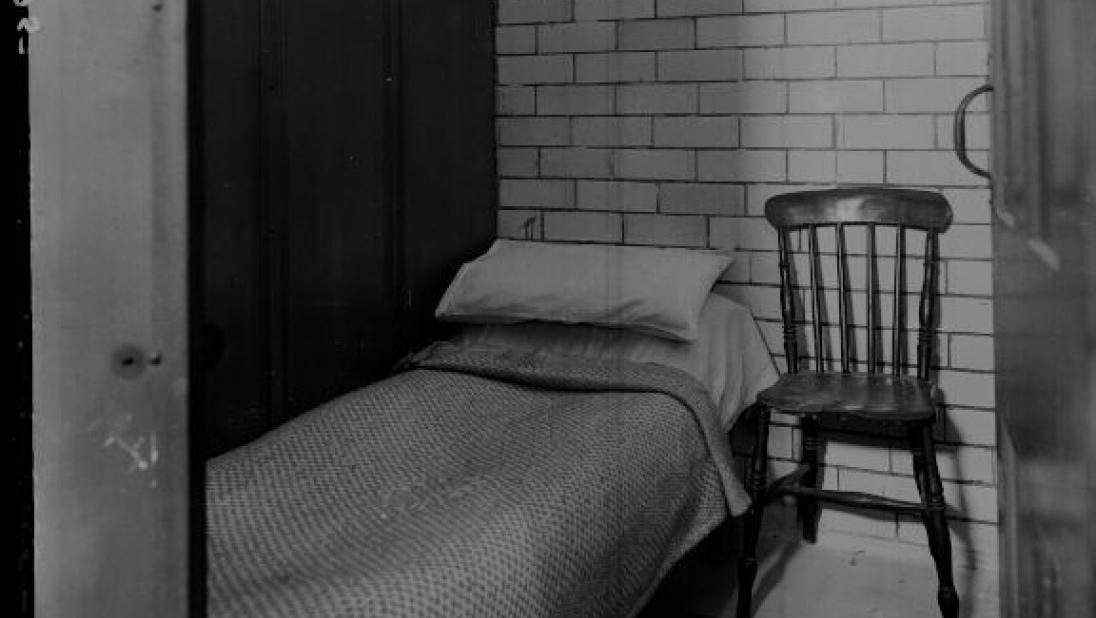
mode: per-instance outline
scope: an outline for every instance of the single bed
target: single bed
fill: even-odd
[[[211,618],[252,616],[275,617],[396,616],[400,617],[625,616],[636,615],[671,565],[728,517],[749,506],[729,449],[726,431],[757,392],[775,381],[776,373],[749,311],[713,294],[704,303],[700,336],[693,344],[583,325],[521,324],[474,326],[413,356],[397,374],[314,409],[252,443],[211,460],[207,467],[208,611]]]

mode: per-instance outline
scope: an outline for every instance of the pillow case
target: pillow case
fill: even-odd
[[[455,344],[476,347],[484,346],[606,360],[620,359],[633,362],[654,363],[678,369],[690,375],[703,384],[718,411],[723,429],[729,431],[743,409],[754,402],[758,393],[776,383],[778,374],[760,330],[748,309],[716,293],[708,296],[701,313],[699,338],[694,342],[678,342],[630,331],[583,325],[570,325],[535,322],[505,325],[471,325],[464,328],[451,340]]]
[[[441,321],[473,323],[513,323],[532,320],[573,324],[588,324],[630,329],[678,341],[696,341],[701,308],[715,281],[731,262],[732,256],[711,251],[605,245],[574,245],[498,239],[484,255],[462,266],[439,303],[435,315]]]

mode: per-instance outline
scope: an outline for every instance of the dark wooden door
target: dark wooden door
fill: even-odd
[[[493,39],[494,3],[477,0],[452,0],[442,3],[425,0],[405,0],[401,3],[402,43],[400,50],[402,153],[401,206],[404,280],[401,300],[406,306],[401,344],[404,350],[418,347],[444,334],[432,316],[438,301],[459,266],[485,250],[495,236],[496,198],[494,127],[494,52]]]
[[[1096,615],[1096,455],[1096,36],[1096,4],[1085,0],[1003,0],[995,5],[994,104],[995,299],[996,355],[999,427],[1003,615],[1018,618],[1065,618]]]
[[[304,3],[281,0],[231,0],[205,3],[201,14],[198,99],[201,103],[199,141],[202,284],[203,400],[207,453],[216,454],[250,440],[287,418],[376,377],[390,362],[394,338],[394,294],[392,172],[388,110],[392,68],[387,3],[328,0]]]
[[[197,339],[203,347],[195,357],[203,382],[200,391],[207,453],[214,454],[237,445],[262,432],[268,426],[271,407],[268,379],[271,370],[269,325],[270,311],[267,259],[267,213],[264,206],[266,176],[263,165],[263,104],[262,0],[225,0],[203,3],[201,28],[197,28],[199,48],[195,97],[200,103],[193,164],[198,167],[197,211],[200,215],[201,284],[195,288],[202,311]]]
[[[354,1],[227,0],[202,6],[199,100],[202,104],[200,145],[203,297],[204,388],[207,452],[214,454],[253,439],[274,425],[334,397],[384,376],[401,355],[439,335],[431,313],[457,267],[485,248],[494,236],[495,216],[493,4],[470,0],[439,3],[416,0]]]
[[[283,107],[278,128],[284,132],[279,177],[284,186],[281,265],[285,312],[280,334],[284,339],[281,369],[284,373],[285,415],[293,415],[372,380],[391,365],[395,335],[394,224],[392,134],[390,112],[394,80],[388,3],[353,0],[317,0],[306,2],[285,2]]]

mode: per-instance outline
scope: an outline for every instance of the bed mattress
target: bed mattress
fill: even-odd
[[[626,616],[635,614],[668,568],[728,515],[742,513],[748,504],[710,398],[698,381],[682,371],[652,364],[584,359],[541,353],[479,349],[439,344],[415,357],[409,370],[339,398],[301,416],[252,443],[211,460],[207,468],[208,609],[210,617],[475,617]]]

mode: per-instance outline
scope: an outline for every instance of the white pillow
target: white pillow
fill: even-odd
[[[558,244],[498,239],[483,256],[462,266],[440,302],[435,314],[439,320],[472,323],[514,323],[529,320],[626,328],[679,341],[696,341],[701,308],[715,281],[731,262],[732,256],[711,251],[664,248]]]

